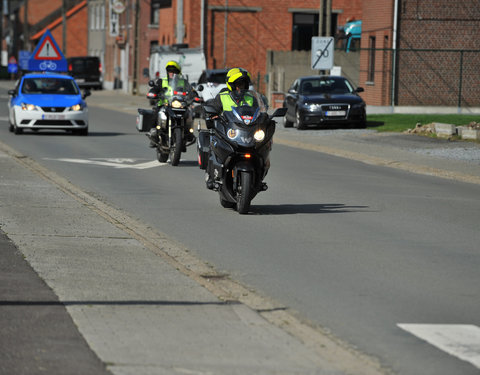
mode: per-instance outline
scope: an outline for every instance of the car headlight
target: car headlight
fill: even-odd
[[[83,108],[81,104],[77,104],[67,108],[67,111],[81,111]]]
[[[171,104],[172,107],[175,108],[181,108],[183,107],[183,103],[177,100],[173,100]]]
[[[254,133],[254,137],[256,141],[260,141],[259,142],[264,140],[265,136],[265,132],[262,130],[258,130]]]
[[[237,130],[233,129],[229,129],[227,133],[228,138],[232,140],[236,138],[238,134]]]
[[[22,103],[21,106],[22,110],[27,111],[35,111],[40,109],[36,106],[36,105],[24,103]]]
[[[307,108],[311,111],[320,111],[321,109],[321,105],[319,104],[311,104],[307,105]]]

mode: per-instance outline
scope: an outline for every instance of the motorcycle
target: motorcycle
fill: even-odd
[[[197,145],[199,168],[206,170],[206,178],[207,188],[218,192],[221,205],[226,208],[234,208],[241,214],[247,214],[250,209],[251,202],[259,192],[267,190],[268,186],[263,181],[270,167],[269,154],[272,148],[272,138],[274,134],[276,125],[273,118],[285,116],[286,108],[279,108],[271,116],[267,112],[268,105],[263,101],[264,97],[254,91],[247,91],[245,95],[250,95],[253,99],[253,105],[233,107],[231,111],[225,111],[217,117],[216,109],[208,105],[203,106],[208,130],[199,129],[199,134]]]
[[[180,75],[175,75],[170,82],[171,89],[162,87],[153,81],[149,82],[150,89],[146,97],[151,101],[157,102],[163,102],[161,106],[157,105],[152,110],[138,109],[137,124],[137,130],[147,132],[146,136],[150,139],[150,147],[155,148],[158,162],[167,162],[169,159],[171,166],[177,166],[180,161],[181,153],[186,152],[186,148],[196,142],[196,138],[194,134],[193,125],[192,112],[191,108],[196,95],[193,89],[186,78]]]

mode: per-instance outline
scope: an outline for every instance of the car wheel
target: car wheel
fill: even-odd
[[[301,119],[300,112],[298,109],[296,112],[296,128],[299,130],[304,130],[305,128],[305,126],[302,120]]]

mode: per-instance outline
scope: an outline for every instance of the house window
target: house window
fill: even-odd
[[[369,37],[369,45],[368,60],[368,64],[367,81],[372,82],[374,82],[375,76],[375,57],[376,39],[373,35],[373,37]]]
[[[318,27],[319,17],[318,13],[316,14],[302,13],[293,13],[293,19],[292,42],[292,50],[311,50],[311,38],[314,36],[318,36]]]
[[[150,24],[154,25],[158,25],[159,23],[159,19],[160,5],[162,5],[158,2],[151,1],[150,22]]]

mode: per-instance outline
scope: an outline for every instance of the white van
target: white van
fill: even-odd
[[[191,84],[197,83],[202,73],[206,68],[206,61],[204,53],[201,48],[196,48],[180,47],[173,45],[175,46],[157,46],[153,51],[150,57],[149,77],[153,80],[166,76],[165,65],[166,67],[167,62],[173,60],[179,63],[182,68],[182,75],[186,76]]]

